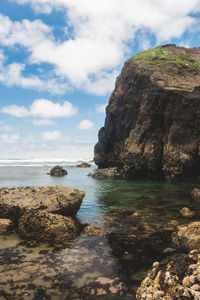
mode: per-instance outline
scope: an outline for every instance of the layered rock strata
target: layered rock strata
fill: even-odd
[[[200,175],[200,58],[200,48],[192,48],[188,49],[171,45],[167,45],[145,51],[136,55],[127,61],[124,66],[121,73],[117,79],[115,88],[111,95],[106,111],[106,118],[104,127],[99,130],[99,140],[95,147],[95,154],[94,159],[99,168],[117,167],[122,170],[123,177],[128,178],[155,178],[171,180],[196,180]]]

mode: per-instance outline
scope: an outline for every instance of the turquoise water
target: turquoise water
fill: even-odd
[[[0,164],[0,187],[61,185],[70,186],[84,190],[86,194],[77,216],[82,222],[102,226],[107,229],[108,234],[100,237],[89,237],[82,235],[71,244],[68,249],[55,250],[42,243],[33,248],[26,246],[16,233],[9,235],[0,238],[0,273],[4,274],[13,265],[7,257],[14,257],[20,262],[21,280],[11,278],[12,286],[7,279],[6,284],[1,284],[3,282],[0,275],[0,294],[8,299],[26,299],[26,293],[30,299],[134,299],[135,291],[139,283],[144,277],[150,265],[160,254],[156,250],[163,251],[169,241],[158,234],[155,239],[159,246],[153,247],[149,238],[158,229],[174,219],[180,222],[188,222],[180,215],[179,210],[185,206],[196,210],[200,210],[200,203],[191,199],[190,192],[194,185],[184,184],[173,184],[161,182],[117,180],[98,180],[87,176],[88,172],[93,172],[95,168],[94,164],[91,168],[77,168],[74,163],[59,162],[68,170],[68,175],[60,178],[50,177],[47,173],[55,163],[43,162],[34,163],[30,162],[5,162]],[[23,275],[26,270],[29,263],[29,274],[27,279]],[[107,294],[97,294],[101,291],[104,285]],[[135,240],[135,235],[139,236],[139,240]],[[12,272],[4,275],[9,277]],[[49,274],[46,280],[45,272]],[[114,283],[108,283],[114,279]],[[6,266],[5,271],[2,266]],[[98,288],[99,283],[102,288]],[[103,282],[101,286],[99,281]],[[113,289],[108,286],[111,285]]]

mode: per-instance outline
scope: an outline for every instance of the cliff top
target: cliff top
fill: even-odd
[[[150,73],[151,80],[155,83],[161,87],[166,89],[181,90],[192,92],[195,88],[200,86],[200,48],[190,48],[178,47],[175,45],[164,45],[141,52],[133,56],[129,61],[130,61],[137,65],[138,71],[146,72]]]

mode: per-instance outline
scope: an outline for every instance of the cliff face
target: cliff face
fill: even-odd
[[[95,162],[99,168],[113,167],[117,167],[121,170],[125,178],[164,178],[170,180],[192,180],[200,176],[200,48],[181,48],[174,45],[168,45],[144,51],[138,54],[127,61],[124,66],[121,73],[117,79],[115,88],[112,93],[107,107],[105,125],[99,132],[99,140],[95,147]]]

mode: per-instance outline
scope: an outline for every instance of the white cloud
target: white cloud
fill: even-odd
[[[87,119],[83,120],[79,123],[78,128],[78,129],[83,130],[90,130],[94,128],[94,123],[89,120],[85,120]]]
[[[19,86],[23,88],[36,89],[40,91],[47,91],[54,94],[62,94],[66,91],[68,87],[67,83],[59,82],[59,80],[55,78],[48,78],[47,80],[43,80],[39,78],[40,77],[33,75],[35,76],[24,77],[23,75],[23,71],[25,71],[25,64],[17,63],[13,63],[9,64],[6,66],[4,66],[5,58],[2,51],[0,53],[0,82],[6,85],[7,86]]]
[[[1,143],[9,144],[13,144],[20,139],[20,135],[18,134],[11,134],[13,135],[5,134],[1,134],[0,137]]]
[[[7,125],[2,125],[1,127],[0,125],[0,130],[3,131],[8,131],[6,132],[12,131],[15,129],[11,126]]]
[[[56,122],[51,120],[45,119],[34,119],[32,122],[33,125],[40,126],[48,126],[51,125],[49,126],[54,125],[56,124]]]
[[[101,105],[96,105],[96,112],[99,113],[105,113],[105,111],[107,104],[99,104]]]
[[[66,13],[66,25],[63,29],[66,33],[70,27],[69,34],[63,42],[57,41],[53,35],[52,28],[44,24],[38,20],[31,22],[27,20],[20,22],[12,22],[7,18],[2,16],[0,21],[0,40],[2,45],[12,46],[20,44],[30,52],[29,63],[48,63],[55,68],[56,75],[68,80],[69,84],[76,88],[83,89],[90,93],[101,95],[110,91],[113,87],[113,77],[109,75],[117,73],[122,63],[130,53],[136,32],[143,30],[151,32],[155,37],[158,43],[168,41],[173,38],[180,38],[184,32],[197,22],[190,14],[200,12],[200,0],[178,0],[174,2],[174,0],[108,0],[28,0],[14,0],[21,4],[30,4],[38,13],[51,13],[52,9],[61,10]],[[141,46],[145,48],[150,45],[146,37]]]
[[[11,105],[3,107],[0,111],[0,112],[8,114],[13,116],[20,117],[25,117],[30,116],[44,118],[44,119],[55,118],[70,117],[78,113],[78,109],[71,104],[70,102],[66,101],[62,104],[58,103],[55,103],[49,100],[45,99],[37,99],[32,103],[28,109],[27,109],[23,106]]]
[[[43,140],[48,141],[60,140],[62,138],[62,134],[58,131],[46,131],[42,133],[41,136]]]

